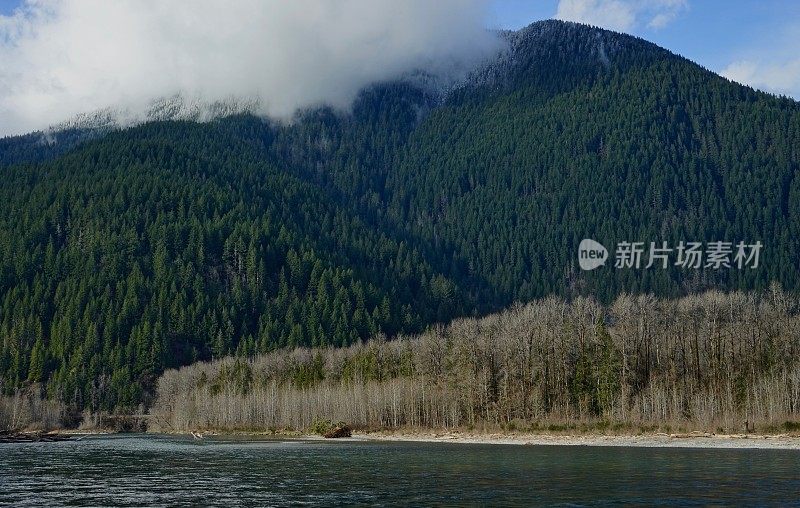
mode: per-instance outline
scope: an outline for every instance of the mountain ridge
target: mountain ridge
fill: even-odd
[[[795,292],[800,281],[800,105],[731,82],[643,40],[582,25],[547,21],[510,35],[509,53],[442,98],[410,79],[376,84],[360,93],[348,114],[326,107],[300,112],[292,122],[274,122],[243,113],[203,123],[169,120],[95,133],[90,129],[63,130],[55,146],[33,136],[0,141],[0,391],[35,386],[77,408],[110,409],[149,402],[155,378],[165,369],[232,354],[247,356],[293,346],[346,346],[380,334],[391,337],[413,333],[460,316],[480,315],[553,294],[571,299],[588,294],[604,303],[626,293],[650,293],[668,297],[714,289],[763,291],[776,282]],[[592,238],[610,247],[620,242],[763,241],[764,251],[759,270],[616,269],[609,265],[589,273],[579,269],[576,249],[583,238]],[[167,105],[160,111],[196,111]]]
[[[589,29],[596,45],[592,46],[589,39],[588,53],[607,67],[610,63],[609,56],[626,46],[637,45],[684,59],[702,68],[699,64],[639,37],[579,23],[556,20],[543,20],[534,22],[518,30],[504,30],[496,31],[502,45],[493,56],[477,63],[473,68],[455,72],[455,77],[441,76],[420,70],[412,72],[389,81],[405,82],[418,87],[436,97],[436,102],[442,102],[453,92],[464,87],[495,86],[513,72],[525,68],[525,63],[543,56],[539,42],[547,39],[549,33],[565,29],[576,32]],[[9,138],[17,138],[40,132],[47,142],[57,141],[52,136],[64,131],[108,130],[124,128],[155,121],[187,120],[204,122],[241,114],[252,114],[257,117],[261,99],[252,97],[229,97],[217,100],[209,100],[177,93],[172,96],[152,100],[142,116],[138,117],[129,111],[106,108],[80,114],[38,131]],[[367,85],[366,90],[379,84]]]

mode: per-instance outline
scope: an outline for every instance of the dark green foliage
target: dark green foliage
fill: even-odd
[[[76,405],[107,409],[138,403],[164,368],[237,353],[248,356],[281,347],[347,345],[382,331],[419,330],[423,324],[465,312],[456,299],[455,285],[431,267],[414,247],[379,230],[330,197],[322,188],[279,169],[270,154],[235,133],[241,125],[235,119],[226,125],[156,124],[112,135],[64,157],[34,167],[18,166],[6,170],[0,192],[2,213],[0,249],[3,255],[0,372],[7,391],[26,381],[49,380],[50,393]],[[269,133],[269,127],[249,118],[242,123]]]
[[[0,166],[10,165],[27,162],[39,162],[51,159],[63,154],[84,142],[101,136],[108,131],[104,128],[94,129],[69,128],[64,130],[57,131],[37,132],[15,137],[0,138]]]
[[[581,342],[580,352],[575,365],[571,385],[573,402],[585,415],[601,416],[610,411],[619,393],[620,387],[619,379],[621,370],[621,353],[616,348],[604,322],[600,321],[596,324],[594,347]]]
[[[382,83],[363,92],[348,115],[324,109],[302,113],[291,125],[275,125],[246,115],[204,124],[176,122],[153,123],[86,141],[83,135],[38,148],[33,137],[0,140],[0,387],[7,392],[23,384],[43,381],[51,395],[79,408],[110,409],[144,403],[163,369],[231,354],[250,356],[277,348],[343,346],[383,333],[413,332],[456,316],[487,312],[539,296],[591,294],[606,302],[621,292],[654,292],[666,297],[711,287],[759,289],[776,280],[788,289],[798,288],[800,242],[800,104],[738,86],[644,41],[579,25],[545,21],[510,36],[511,49],[497,64],[443,100],[409,83]],[[762,241],[765,245],[759,270],[600,270],[583,274],[576,264],[577,244],[588,236],[613,247],[617,241]],[[590,410],[600,414],[616,388],[603,381],[616,376],[615,351],[586,351],[572,384],[577,398],[592,386]],[[297,383],[314,385],[322,370],[297,372]],[[356,370],[371,374],[370,358]]]

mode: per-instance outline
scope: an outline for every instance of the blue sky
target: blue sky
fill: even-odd
[[[20,2],[19,0],[0,0],[0,14],[9,14]]]

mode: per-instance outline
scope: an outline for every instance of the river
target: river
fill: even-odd
[[[558,505],[567,506],[620,504],[669,505],[743,504],[800,505],[800,452],[788,450],[744,450],[498,445],[356,441],[264,440],[215,437],[198,441],[184,437],[143,435],[88,436],[78,441],[0,445],[0,504],[61,506],[179,506],[214,505],[223,506],[312,505]]]

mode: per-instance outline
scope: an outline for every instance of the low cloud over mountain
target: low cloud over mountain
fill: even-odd
[[[0,134],[16,134],[46,127],[82,113],[111,108],[136,118],[144,114],[155,100],[180,94],[208,102],[241,98],[259,98],[260,113],[276,117],[288,117],[300,108],[324,104],[345,109],[362,86],[419,69],[439,74],[460,70],[491,52],[498,42],[485,28],[488,4],[485,0],[403,0],[295,0],[288,2],[273,0],[199,0],[188,3],[180,0],[28,0],[10,16],[0,17]]]

